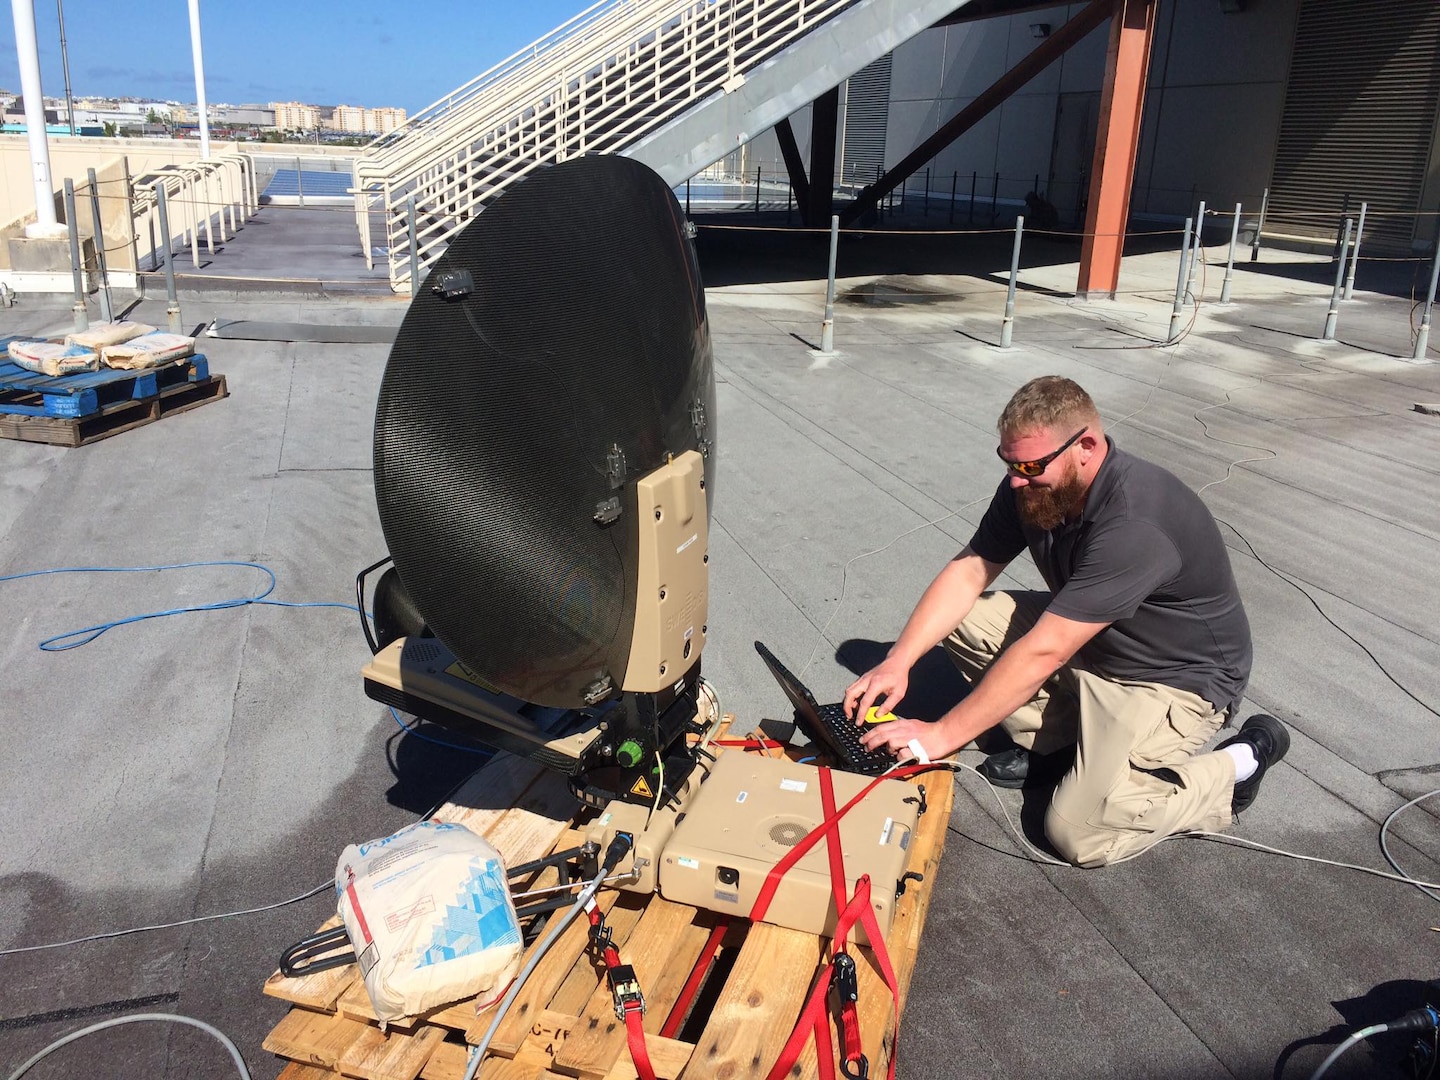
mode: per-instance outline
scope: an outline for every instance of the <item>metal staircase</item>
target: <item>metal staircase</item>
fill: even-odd
[[[962,5],[966,0],[605,0],[412,117],[406,125],[374,141],[356,163],[354,208],[368,265],[373,265],[372,213],[380,212],[391,285],[397,291],[410,291],[412,254],[419,276],[442,253],[455,233],[509,185],[541,165],[588,153],[623,153],[646,162],[672,185],[690,177]]]

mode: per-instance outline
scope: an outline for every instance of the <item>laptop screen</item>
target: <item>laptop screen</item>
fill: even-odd
[[[809,690],[760,642],[755,641],[755,648],[792,704],[802,722],[802,727],[813,741],[818,741],[839,760],[846,760],[846,755],[834,740],[819,714],[819,707]]]

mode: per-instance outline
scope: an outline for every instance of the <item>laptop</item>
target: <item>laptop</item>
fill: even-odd
[[[896,764],[896,758],[888,752],[867,750],[860,744],[861,728],[845,715],[842,702],[820,706],[807,687],[786,668],[763,643],[755,641],[755,648],[794,707],[797,723],[814,744],[830,756],[836,768],[869,776],[879,775]]]

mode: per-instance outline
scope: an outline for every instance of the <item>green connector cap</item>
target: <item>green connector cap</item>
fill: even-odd
[[[619,747],[616,753],[616,759],[621,766],[627,768],[635,767],[643,758],[643,749],[640,743],[633,739],[627,739]]]

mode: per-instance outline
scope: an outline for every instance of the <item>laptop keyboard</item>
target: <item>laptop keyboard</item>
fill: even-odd
[[[820,718],[847,759],[842,763],[846,770],[872,776],[877,775],[896,764],[896,758],[888,752],[867,750],[860,742],[862,731],[844,712],[843,703],[821,705],[818,710]]]

